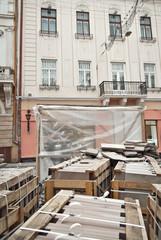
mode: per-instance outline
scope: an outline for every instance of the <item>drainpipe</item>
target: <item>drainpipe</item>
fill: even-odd
[[[17,9],[18,3],[17,5],[17,0],[15,0],[15,27],[14,44],[14,96],[13,117],[13,125],[14,129],[13,136],[13,141],[16,145],[17,143],[17,138],[16,140],[17,135],[16,114],[16,110],[17,110],[16,106],[17,102],[16,103],[17,89]]]
[[[22,38],[23,34],[23,0],[21,0],[20,3],[21,7],[20,5],[20,41],[19,46],[20,44],[19,62],[19,96],[22,96],[22,46],[23,42],[22,44],[23,36]],[[18,134],[19,142],[18,155],[18,159],[20,163],[21,159],[21,98],[19,98],[18,101]]]

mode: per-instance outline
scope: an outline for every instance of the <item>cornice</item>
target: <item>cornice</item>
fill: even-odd
[[[100,102],[100,98],[57,98],[41,97],[29,97],[17,96],[16,99],[19,100],[17,99],[32,101],[36,100],[41,101],[96,101]]]

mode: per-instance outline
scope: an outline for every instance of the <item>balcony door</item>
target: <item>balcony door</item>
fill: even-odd
[[[114,91],[123,90],[125,90],[125,82],[124,84],[125,76],[125,64],[123,63],[112,63],[112,87]]]

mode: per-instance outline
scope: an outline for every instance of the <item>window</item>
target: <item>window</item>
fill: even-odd
[[[45,86],[55,86],[56,84],[56,61],[54,60],[42,60],[42,85]]]
[[[82,86],[91,86],[91,73],[90,66],[90,62],[79,62],[79,85]]]
[[[112,63],[112,78],[113,86],[113,90],[125,90],[125,86],[124,82],[125,76],[125,64],[123,63]]]
[[[152,38],[151,23],[150,18],[148,17],[141,17],[140,20],[141,35],[141,39],[147,40],[151,40]]]
[[[121,25],[121,16],[119,15],[111,15],[110,13],[109,17],[110,31],[110,36],[113,37],[116,35],[117,37],[121,37],[122,36]]]
[[[56,10],[48,9],[41,9],[41,32],[43,33],[52,34],[56,34],[57,31],[56,26]]]
[[[148,88],[155,88],[155,65],[153,64],[144,64],[144,76],[146,84]]]
[[[81,12],[77,12],[77,34],[79,35],[88,36],[90,35],[89,26],[89,13]]]
[[[157,135],[157,129],[156,122],[155,120],[151,120],[150,122],[150,120],[146,120],[145,122],[146,132],[146,139],[148,143],[152,143],[156,145],[157,146],[158,146]]]

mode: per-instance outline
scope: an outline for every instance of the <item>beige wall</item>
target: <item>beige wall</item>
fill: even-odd
[[[160,46],[161,42],[161,38],[158,37],[161,35],[161,2],[156,0],[144,3],[142,11],[137,14],[131,27],[132,34],[129,38],[125,38],[125,41],[116,41],[110,51],[106,51],[103,55],[101,55],[104,50],[102,43],[109,38],[109,14],[117,10],[117,14],[121,14],[122,21],[133,5],[133,1],[124,1],[120,0],[111,2],[110,0],[96,2],[91,0],[81,3],[75,0],[57,1],[59,0],[45,2],[40,0],[32,1],[24,0],[24,16],[23,55],[23,88],[22,95],[27,97],[29,92],[34,97],[69,98],[99,98],[99,84],[103,81],[107,81],[111,80],[111,62],[122,62],[126,64],[126,81],[144,81],[144,63],[153,63],[156,67],[156,87],[160,88],[161,84],[160,80],[161,70],[160,62],[161,50]],[[57,59],[57,83],[61,88],[58,90],[40,90],[39,87],[42,78],[41,71],[41,59]],[[47,8],[49,3],[53,9],[57,9],[57,25],[58,37],[48,36],[41,36],[39,32],[41,28],[41,8]],[[78,60],[91,61],[92,85],[96,86],[96,91],[77,91],[77,85],[79,84],[78,77]],[[90,16],[90,33],[93,34],[93,39],[89,40],[79,39],[75,39],[76,27],[76,11],[83,10],[89,12]],[[139,18],[146,14],[151,17],[152,31],[153,37],[156,38],[156,42],[140,42],[140,31]],[[159,97],[158,92],[154,91],[148,93],[148,98]]]

